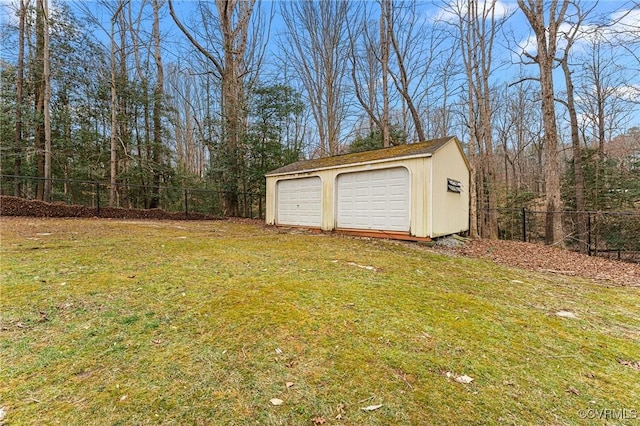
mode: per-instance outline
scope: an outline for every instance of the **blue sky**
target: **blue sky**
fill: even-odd
[[[498,0],[496,4],[496,16],[511,15],[504,27],[505,36],[500,39],[495,49],[495,70],[492,76],[496,83],[508,83],[519,79],[522,73],[533,76],[537,75],[537,67],[533,65],[521,66],[519,52],[523,49],[530,53],[535,54],[535,43],[527,22],[514,1]],[[633,2],[621,0],[612,0],[599,2],[583,1],[583,7],[594,7],[589,19],[612,24],[605,34],[612,34],[618,29],[628,29],[640,22],[640,6],[636,5],[634,10],[629,11],[633,6]],[[165,37],[164,47],[165,51],[163,55],[166,62],[178,61],[185,50],[189,48],[188,42],[174,24],[165,6],[163,13],[162,31]],[[623,69],[636,70],[629,77],[629,84],[625,87],[620,88],[620,97],[640,99],[640,63],[625,50],[628,46],[622,45],[613,53]],[[278,34],[282,32],[282,22],[278,16],[280,1],[263,1],[263,12],[273,7],[276,13],[272,26],[270,40],[268,49],[273,56],[279,54]],[[446,20],[454,18],[440,7],[442,2],[420,2],[419,12],[426,23],[437,19]],[[78,10],[80,6],[93,8],[108,30],[110,17],[97,2],[78,0],[65,0],[74,10]],[[174,4],[183,22],[189,25],[198,3],[194,0],[174,0]],[[0,19],[4,22],[15,20],[11,9],[16,7],[18,0],[0,0]],[[581,49],[587,49],[590,38],[588,31],[594,28],[587,23],[581,40],[574,46],[573,51],[579,54]],[[630,119],[627,126],[640,125],[640,113],[636,112]],[[2,57],[11,57],[12,46],[2,46]],[[96,30],[95,37],[107,43],[107,34],[103,31]],[[563,77],[558,73],[555,78],[558,91],[563,89]],[[565,24],[560,30],[568,30],[569,26]],[[634,53],[640,55],[636,44]],[[133,0],[135,6],[141,3],[137,0]],[[479,0],[481,8],[484,0]],[[375,2],[369,3],[375,7]]]

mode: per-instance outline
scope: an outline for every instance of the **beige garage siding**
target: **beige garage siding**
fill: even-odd
[[[435,153],[432,159],[433,169],[432,196],[432,206],[433,218],[430,236],[435,237],[467,231],[469,227],[469,171],[464,159],[461,155],[457,144],[447,144]],[[447,178],[456,180],[462,183],[462,193],[451,192],[447,190]]]

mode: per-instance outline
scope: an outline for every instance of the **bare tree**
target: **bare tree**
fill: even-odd
[[[51,122],[51,114],[50,110],[51,102],[51,83],[50,60],[50,34],[49,11],[48,0],[39,0],[39,6],[42,10],[43,36],[43,52],[42,52],[44,96],[43,97],[43,113],[44,135],[44,184],[43,201],[51,201],[52,189],[51,161],[52,157]]]
[[[570,121],[571,137],[573,156],[573,166],[575,182],[574,186],[576,199],[578,243],[580,253],[588,253],[587,238],[587,219],[584,213],[586,209],[585,196],[585,186],[582,163],[582,152],[580,140],[578,121],[575,98],[575,92],[573,80],[569,62],[571,49],[577,39],[585,18],[593,8],[582,11],[579,3],[573,3],[576,9],[575,20],[571,25],[569,30],[561,34],[566,43],[561,56],[557,60],[560,64],[564,75],[565,81],[567,100],[562,102],[567,108]]]
[[[163,148],[162,139],[162,121],[164,93],[164,72],[161,51],[161,41],[160,30],[159,11],[161,4],[160,0],[152,0],[153,16],[153,24],[152,29],[154,49],[153,55],[156,67],[156,79],[153,100],[153,145],[152,149],[153,173],[153,186],[152,193],[151,208],[157,208],[159,205],[159,189],[161,174],[160,168],[162,163],[161,152]]]
[[[121,13],[126,3],[125,0],[119,0],[113,13],[110,20],[111,25],[110,30],[110,45],[111,49],[110,56],[110,97],[111,101],[110,106],[110,162],[110,175],[109,206],[115,206],[117,193],[117,180],[118,172],[117,167],[118,157],[117,153],[118,143],[118,116],[119,112],[118,91],[117,93],[118,85],[117,62],[116,54],[118,50],[124,51],[124,45],[118,47],[115,37],[115,28]]]
[[[564,21],[570,0],[552,0],[549,5],[545,0],[517,0],[518,5],[523,12],[533,31],[536,38],[537,54],[533,55],[524,50],[523,55],[539,66],[539,79],[542,96],[542,109],[544,129],[544,141],[546,162],[545,171],[545,206],[546,210],[545,231],[545,240],[547,244],[564,245],[564,238],[560,211],[562,207],[560,188],[560,178],[558,158],[558,136],[555,107],[555,93],[553,79],[553,70],[555,63],[560,26]],[[548,23],[545,18],[545,11],[548,16]]]
[[[638,98],[632,94],[637,90],[632,83],[632,75],[638,75],[621,63],[615,52],[615,45],[603,38],[602,29],[598,28],[588,36],[589,41],[585,52],[575,60],[583,64],[583,71],[579,77],[582,83],[578,85],[580,107],[584,118],[583,129],[585,135],[589,129],[596,144],[598,158],[605,158],[605,143],[612,138],[614,129],[620,128],[622,123],[633,110],[632,105]],[[617,40],[612,42],[618,44]]]
[[[539,126],[539,116],[534,98],[538,95],[535,89],[530,83],[523,83],[504,88],[504,92],[497,99],[500,105],[500,110],[495,112],[495,121],[496,133],[501,143],[503,153],[505,186],[515,201],[519,199],[520,193],[524,191],[534,194],[541,193],[537,178],[542,172],[542,165],[535,161],[531,161],[532,157],[539,159],[538,155],[530,155],[537,136],[540,132],[540,128],[532,128],[532,126]],[[538,151],[534,148],[533,153]]]
[[[498,237],[497,199],[498,193],[493,142],[493,118],[492,91],[490,85],[490,76],[493,70],[493,49],[496,33],[502,20],[502,16],[496,16],[496,1],[479,3],[475,0],[469,0],[464,2],[456,1],[448,6],[449,13],[457,17],[456,28],[466,76],[467,92],[466,96],[470,129],[469,153],[474,171],[476,175],[473,181],[477,184],[472,188],[471,207],[472,224],[478,223],[478,232],[482,237],[494,239]],[[475,235],[475,225],[471,231]]]
[[[340,140],[346,107],[346,87],[347,63],[349,44],[347,27],[351,6],[347,0],[317,2],[304,1],[300,2],[282,2],[281,12],[286,28],[285,38],[280,39],[287,57],[284,59],[292,65],[305,88],[307,97],[318,131],[321,155],[337,155],[340,151]]]
[[[35,111],[34,128],[34,145],[36,153],[36,160],[37,174],[40,178],[45,176],[45,163],[44,159],[45,147],[44,114],[45,89],[44,76],[44,10],[42,0],[38,0],[36,4],[36,12],[35,45],[33,69],[32,73]],[[44,200],[44,188],[43,181],[39,180],[36,186],[36,199],[40,200]]]
[[[385,6],[385,17],[387,25],[387,32],[395,62],[389,71],[395,86],[402,97],[411,117],[417,141],[426,141],[427,139],[419,107],[421,99],[426,93],[424,82],[437,57],[433,49],[443,41],[442,34],[432,28],[426,29],[426,23],[418,13],[416,3],[399,3],[389,0]],[[423,47],[424,39],[428,33],[430,52],[427,56]]]
[[[598,23],[590,25],[586,28],[585,41],[574,60],[581,64],[582,72],[577,74],[577,87],[578,95],[576,101],[582,119],[580,128],[584,142],[589,148],[592,142],[595,149],[595,156],[589,160],[594,160],[596,187],[603,185],[601,169],[604,159],[608,157],[607,146],[614,138],[616,132],[622,132],[637,113],[640,91],[637,84],[637,78],[640,67],[635,67],[634,63],[640,66],[639,56],[640,42],[637,20],[630,19],[634,11],[640,10],[640,4],[636,4],[634,9],[622,10],[615,14],[613,19],[609,16],[600,18]],[[600,191],[595,191],[592,198],[585,201],[597,210],[604,207],[601,203],[603,197]]]
[[[27,12],[29,6],[30,0],[20,0],[19,7],[18,51],[16,77],[16,100],[15,123],[15,147],[14,176],[20,176],[22,172],[23,119],[23,110],[24,66],[25,42],[25,24]],[[21,196],[21,187],[20,180],[16,178],[14,186],[14,196]]]
[[[431,22],[420,17],[421,11],[415,2],[400,2],[393,0],[378,0],[379,10],[377,16],[379,32],[372,31],[374,24],[370,17],[372,13],[366,10],[359,25],[349,25],[360,30],[351,36],[352,49],[351,60],[355,94],[372,122],[381,130],[384,145],[402,143],[392,139],[390,122],[394,107],[401,110],[402,129],[410,140],[425,140],[431,137],[444,136],[449,127],[450,80],[454,73],[451,66],[455,56],[453,47],[445,42],[447,35],[439,22]],[[389,89],[390,85],[394,89],[392,94]]]
[[[452,116],[452,105],[458,97],[458,88],[455,87],[457,79],[460,73],[458,61],[459,49],[459,42],[454,38],[451,42],[450,47],[434,54],[434,56],[441,58],[435,69],[431,74],[438,90],[430,97],[427,105],[429,112],[427,137],[443,138],[451,134]]]
[[[114,206],[118,204],[118,191],[119,161],[122,157],[126,161],[126,151],[119,155],[119,143],[124,144],[126,137],[128,123],[124,118],[126,111],[127,53],[126,48],[126,34],[128,26],[125,18],[124,9],[131,2],[127,0],[98,0],[99,8],[95,8],[93,4],[79,2],[78,6],[87,20],[97,27],[101,29],[108,38],[108,45],[103,44],[105,51],[109,50],[109,66],[108,71],[109,93],[108,109],[109,115],[109,122],[104,124],[104,132],[109,138],[109,206]],[[108,27],[100,15],[101,8],[109,14]]]
[[[204,121],[203,113],[206,113],[203,100],[209,94],[203,94],[198,90],[196,77],[191,74],[189,67],[184,72],[175,64],[169,64],[167,68],[167,101],[170,102],[169,109],[169,122],[173,137],[169,138],[174,142],[178,168],[192,175],[204,177],[205,157],[203,139],[204,133],[200,123]],[[200,137],[197,136],[200,131]]]
[[[153,183],[156,166],[152,161],[152,125],[151,108],[149,100],[150,82],[151,75],[144,49],[147,44],[143,37],[142,27],[144,10],[148,2],[144,0],[135,4],[138,12],[134,13],[133,2],[127,0],[126,7],[123,11],[120,27],[121,46],[120,50],[120,72],[119,76],[120,90],[126,96],[120,96],[118,100],[120,105],[119,120],[119,135],[123,154],[118,161],[119,172],[123,175],[117,188],[117,197],[127,199],[126,194],[128,186],[130,157],[137,161],[140,181],[144,189],[144,208],[157,208],[157,193],[159,188],[154,187]],[[136,79],[130,79],[128,73],[129,62],[128,51],[132,53]],[[140,92],[140,102],[132,102],[126,94],[134,90]],[[130,108],[134,109],[133,114],[129,114]],[[142,130],[138,129],[142,120]],[[152,32],[156,29],[152,27]]]
[[[349,59],[351,63],[351,72],[354,94],[368,117],[368,124],[367,131],[372,135],[377,127],[382,133],[383,146],[387,147],[398,142],[391,141],[389,125],[389,76],[388,72],[389,64],[389,39],[390,21],[384,7],[389,4],[389,0],[380,0],[381,10],[378,20],[379,32],[370,31],[375,25],[375,21],[370,19],[370,12],[367,8],[368,2],[365,1],[361,3],[364,7],[364,13],[357,12],[352,14],[353,18],[348,27],[350,43]],[[382,102],[379,98],[379,92],[382,92]],[[380,112],[380,103],[382,103],[382,112]]]
[[[383,108],[381,128],[383,139],[383,146],[387,147],[391,146],[390,129],[390,125],[389,121],[390,117],[389,94],[388,80],[389,76],[389,54],[393,28],[392,4],[392,0],[380,0],[381,7],[380,20],[380,38],[381,56],[380,60],[382,68],[382,84]]]
[[[626,58],[629,59],[626,66],[636,72],[640,72],[640,22],[637,18],[640,8],[640,0],[631,0],[622,4],[626,9],[619,10],[615,15],[611,15],[612,19],[608,22],[599,26],[598,31],[600,34],[607,33],[607,42],[620,48]]]
[[[201,44],[198,31],[189,30],[180,20],[176,13],[171,0],[169,0],[170,13],[175,23],[191,43],[209,62],[213,67],[213,74],[220,80],[223,127],[223,140],[221,158],[225,172],[221,174],[222,188],[225,194],[225,208],[230,215],[238,215],[239,201],[238,197],[241,166],[241,145],[246,129],[246,116],[245,97],[247,80],[256,76],[261,63],[264,50],[261,35],[265,28],[265,22],[251,23],[257,0],[215,0],[216,13],[212,14],[208,9],[203,9],[204,16],[208,17],[208,22],[201,22],[201,30],[207,32],[208,37]]]

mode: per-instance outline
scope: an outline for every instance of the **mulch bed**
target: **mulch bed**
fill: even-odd
[[[160,209],[131,209],[107,207],[93,208],[77,205],[68,205],[64,203],[50,203],[34,200],[27,200],[22,198],[10,196],[0,196],[0,216],[21,216],[44,217],[67,217],[90,218],[97,217],[108,218],[131,219],[172,220],[216,220],[221,218],[209,215],[198,213],[192,213],[186,214],[182,212],[171,213]]]

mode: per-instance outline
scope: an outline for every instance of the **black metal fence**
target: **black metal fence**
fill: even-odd
[[[636,262],[640,262],[640,212],[588,211],[581,212],[571,211],[563,211],[552,214],[559,214],[562,220],[565,246],[570,250],[581,251],[594,256],[600,256]],[[545,240],[545,225],[548,212],[522,209],[498,209],[498,227],[500,239],[517,240],[533,242],[540,242]]]
[[[154,199],[158,208],[171,213],[182,212],[187,213],[197,213],[219,217],[236,216],[246,218],[262,218],[264,213],[265,194],[250,192],[236,192],[237,212],[231,211],[227,205],[227,192],[200,187],[186,187],[166,185],[144,185],[125,183],[117,183],[115,189],[115,203],[112,207],[132,209],[144,209],[149,207]],[[51,178],[51,197],[50,202],[84,206],[98,209],[109,206],[111,187],[110,182]],[[15,196],[17,187],[19,197],[31,200],[37,197],[38,186],[44,185],[44,178],[2,174],[0,178],[0,195]]]
[[[117,183],[115,190],[115,207],[134,209],[145,209],[150,205],[150,201],[154,196],[159,209],[172,213],[196,213],[218,217],[236,216],[246,218],[264,218],[265,195],[261,193],[237,192],[237,212],[229,211],[227,194],[223,191],[199,187],[160,186]],[[555,213],[561,215],[566,247],[572,250],[585,252],[590,255],[611,257],[640,263],[640,212],[587,211],[583,212],[563,211]],[[53,178],[50,201],[99,209],[108,206],[111,187],[110,182]],[[499,239],[540,242],[545,240],[545,224],[547,212],[521,209],[497,209]],[[16,187],[20,198],[36,199],[38,187],[44,184],[44,178],[9,175],[0,175],[0,195],[16,195]]]

